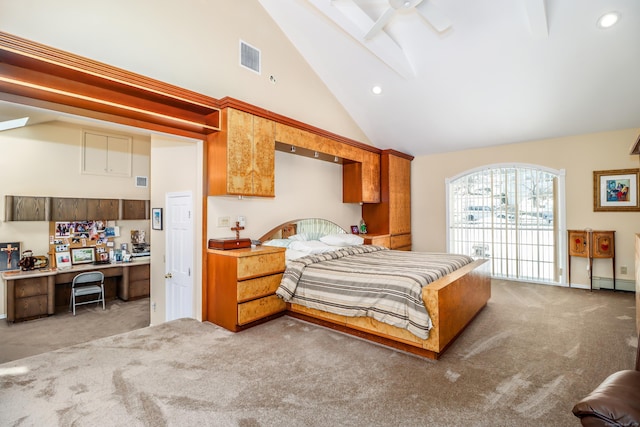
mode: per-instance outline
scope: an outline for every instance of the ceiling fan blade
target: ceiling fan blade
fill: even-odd
[[[430,0],[424,0],[414,7],[426,21],[438,32],[442,32],[446,30],[452,26],[452,24],[448,18],[440,11],[438,7],[433,4]]]
[[[395,13],[395,9],[389,7],[375,23],[367,33],[364,37],[365,39],[369,40],[381,31],[389,22],[392,18]]]

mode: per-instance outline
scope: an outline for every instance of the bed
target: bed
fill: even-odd
[[[287,247],[287,269],[276,293],[287,302],[287,315],[331,328],[385,345],[437,360],[487,303],[491,296],[489,266],[486,259],[475,260],[463,255],[394,251],[378,246],[362,245],[362,239],[349,233],[330,221],[312,218],[286,222],[266,233],[260,240],[266,245]],[[376,306],[367,305],[364,309],[349,300],[338,299],[337,294],[346,293],[345,289],[365,292],[365,299],[377,302]],[[397,295],[398,287],[407,283],[412,290],[407,294]],[[392,295],[386,299],[383,295],[372,295],[369,288],[385,288],[382,294]],[[396,307],[400,300],[407,302],[406,307]],[[386,264],[388,258],[390,263],[399,262],[399,266],[393,267]],[[390,274],[391,268],[400,268],[397,274]],[[427,264],[433,264],[433,269],[423,268]],[[419,267],[414,270],[411,265]]]

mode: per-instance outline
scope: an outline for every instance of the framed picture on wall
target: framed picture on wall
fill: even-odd
[[[162,230],[163,228],[162,208],[152,208],[152,229],[157,230]]]
[[[20,268],[18,264],[21,258],[21,246],[19,242],[11,242],[9,243],[0,243],[0,271],[16,270]]]
[[[594,211],[640,211],[640,206],[638,196],[639,169],[624,169],[618,170],[593,171],[594,200]]]
[[[71,248],[71,262],[73,265],[91,263],[95,261],[95,247],[83,247],[81,248]]]

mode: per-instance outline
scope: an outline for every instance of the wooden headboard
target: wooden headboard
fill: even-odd
[[[279,225],[263,235],[260,239],[261,242],[274,239],[285,239],[296,234],[303,233],[309,234],[311,236],[322,236],[330,234],[348,233],[342,227],[331,221],[320,218],[307,218],[288,221]]]

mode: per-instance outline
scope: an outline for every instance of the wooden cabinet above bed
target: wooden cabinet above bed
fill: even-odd
[[[222,112],[222,131],[208,136],[208,151],[207,155],[208,167],[208,195],[233,195],[275,197],[274,175],[275,167],[275,125],[273,121],[231,108],[224,108]]]
[[[367,225],[368,231],[373,234],[390,235],[390,249],[411,250],[411,162],[414,157],[392,150],[384,150],[381,155],[381,202],[377,204],[365,204],[362,208],[362,215]]]

